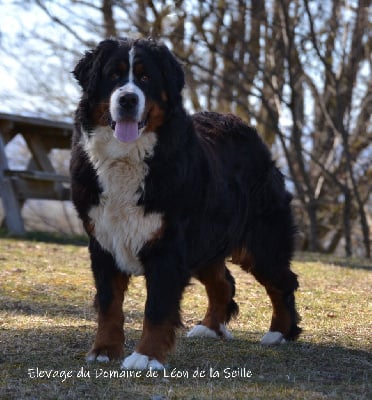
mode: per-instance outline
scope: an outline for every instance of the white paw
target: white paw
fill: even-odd
[[[213,330],[203,325],[199,324],[200,325],[196,325],[187,333],[187,337],[202,337],[219,338],[220,336]],[[222,334],[222,336],[226,339],[232,339],[233,335],[229,332],[224,324],[220,324],[220,330]]]
[[[106,363],[110,361],[109,357],[106,355],[102,354],[98,354],[95,352],[90,352],[86,357],[86,361],[88,362],[92,362],[97,361],[102,363]]]
[[[266,333],[261,340],[261,344],[264,345],[274,345],[279,344],[286,343],[286,341],[281,332],[274,332],[270,331]]]
[[[160,362],[155,359],[150,360],[148,356],[135,352],[134,351],[131,355],[125,358],[121,366],[122,369],[137,370],[144,370],[148,369],[159,370],[164,369],[164,366]]]
[[[218,338],[218,336],[216,332],[203,325],[196,325],[187,333],[187,337],[205,337]]]
[[[233,336],[231,332],[227,329],[225,324],[220,324],[220,331],[221,331],[224,338],[227,339],[233,339]]]

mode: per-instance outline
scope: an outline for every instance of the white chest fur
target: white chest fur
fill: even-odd
[[[127,144],[122,143],[115,139],[110,128],[97,128],[88,140],[85,139],[83,144],[97,172],[103,191],[101,195],[99,205],[92,208],[89,214],[95,227],[95,237],[104,249],[108,251],[115,257],[118,267],[124,272],[135,275],[143,275],[143,268],[137,256],[144,244],[153,238],[162,225],[162,215],[157,213],[145,214],[143,208],[137,205],[141,192],[144,188],[144,180],[147,173],[147,165],[144,161],[144,157],[153,155],[157,137],[152,133],[143,135],[135,143]]]

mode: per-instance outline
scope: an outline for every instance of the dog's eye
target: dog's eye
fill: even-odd
[[[149,81],[149,77],[147,75],[143,75],[140,77],[140,81],[143,83],[147,83]]]
[[[120,77],[119,73],[114,72],[114,73],[111,74],[110,77],[111,80],[114,81],[118,80]]]

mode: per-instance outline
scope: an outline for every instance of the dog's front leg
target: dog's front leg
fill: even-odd
[[[122,308],[124,298],[124,294],[127,289],[129,281],[129,276],[121,272],[117,267],[112,255],[104,250],[94,238],[90,238],[89,248],[91,255],[93,273],[97,292],[95,298],[95,307],[98,313],[98,327],[94,343],[90,351],[87,356],[87,361],[99,361],[104,362],[122,357],[124,353],[124,332],[123,330],[124,316]]]
[[[177,327],[181,326],[180,309],[180,304],[183,292],[185,287],[188,283],[190,278],[189,272],[184,265],[183,258],[176,254],[173,247],[172,251],[167,252],[165,248],[158,252],[153,251],[149,256],[144,258],[146,284],[147,288],[147,299],[145,309],[145,313],[142,336],[133,353],[123,361],[122,367],[126,369],[162,369],[167,355],[174,345]]]

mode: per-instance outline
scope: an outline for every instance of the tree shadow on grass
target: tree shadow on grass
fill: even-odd
[[[0,310],[17,317],[21,322],[23,317],[48,317],[46,321],[32,324],[38,328],[30,329],[24,321],[17,329],[17,322],[4,324],[0,332],[0,398],[8,399],[79,399],[83,398],[132,399],[152,398],[165,399],[272,399],[367,399],[371,389],[368,378],[372,363],[372,355],[364,348],[351,349],[337,344],[316,344],[302,340],[276,347],[262,347],[259,343],[262,332],[233,331],[236,338],[232,341],[203,338],[185,338],[186,329],[181,330],[175,352],[168,359],[168,371],[187,371],[188,377],[161,376],[156,378],[105,378],[103,371],[120,371],[120,361],[113,361],[104,365],[95,363],[88,365],[85,360],[85,355],[94,340],[96,316],[89,298],[84,306],[69,304],[67,300],[61,298],[38,301],[34,299],[18,299],[0,294]],[[125,354],[130,355],[142,332],[135,328],[141,325],[143,311],[136,308],[126,311],[127,319],[125,326],[126,340]],[[62,377],[48,378],[31,378],[28,374],[29,368],[59,371],[74,371],[74,376],[62,382]],[[82,368],[90,372],[90,377],[78,378],[77,374]],[[103,372],[99,377],[95,377],[95,370]]]
[[[37,329],[8,329],[0,331],[2,346],[0,361],[3,377],[0,386],[6,389],[5,393],[12,393],[14,398],[64,398],[68,399],[91,398],[136,398],[151,398],[156,395],[164,399],[179,398],[212,399],[246,399],[250,398],[265,399],[367,399],[370,387],[368,374],[372,359],[371,354],[363,349],[350,349],[338,345],[301,342],[272,347],[263,347],[257,343],[260,333],[233,332],[238,336],[246,335],[247,339],[219,340],[204,338],[185,338],[181,331],[175,352],[169,357],[166,374],[162,370],[157,377],[146,377],[145,373],[140,377],[108,377],[109,371],[120,371],[120,361],[112,361],[106,364],[86,364],[85,355],[93,340],[95,327],[83,323],[77,326],[42,327]],[[61,375],[49,378],[45,376],[36,377],[36,367],[40,370],[73,371],[72,376],[64,381]],[[125,352],[129,356],[141,332],[127,327],[126,332],[127,341]],[[85,371],[89,376],[77,377],[78,371]],[[183,373],[182,377],[172,376],[172,373]]]
[[[19,236],[10,235],[4,228],[0,228],[0,239],[3,238],[25,241],[60,244],[62,245],[66,245],[87,246],[88,242],[88,237],[85,235],[69,235],[61,233],[53,232],[31,231],[27,232],[26,235],[21,237]]]
[[[295,260],[301,262],[311,262],[327,264],[337,267],[347,268],[352,269],[359,269],[368,271],[372,271],[372,260],[365,258],[356,258],[352,257],[350,258],[340,257],[333,255],[316,253],[306,252],[302,252],[300,253],[296,253]]]
[[[95,313],[92,305],[88,304],[84,307],[72,304],[48,302],[40,302],[28,299],[26,300],[22,300],[11,298],[4,295],[3,297],[0,289],[0,310],[14,314],[19,314],[21,319],[24,316],[47,316],[52,318],[60,316],[63,317],[69,317],[89,319],[95,319]]]

